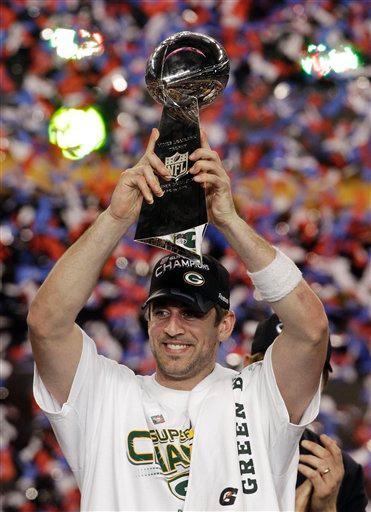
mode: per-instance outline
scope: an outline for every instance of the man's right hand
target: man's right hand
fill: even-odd
[[[154,152],[155,143],[159,136],[158,129],[153,129],[151,133],[145,153],[135,166],[126,170],[122,173],[119,181],[116,186],[111,199],[111,203],[107,210],[114,219],[125,222],[128,226],[135,222],[138,218],[143,199],[150,204],[154,202],[153,195],[161,197],[164,193],[160,186],[157,175],[167,179],[171,178],[170,172]]]

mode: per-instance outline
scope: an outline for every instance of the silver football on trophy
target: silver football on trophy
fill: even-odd
[[[182,107],[186,106],[190,98],[197,97],[199,109],[211,103],[222,92],[228,81],[230,65],[225,49],[214,39],[203,34],[184,31],[167,38],[155,49],[148,61],[145,79],[149,93],[158,102],[165,105]]]

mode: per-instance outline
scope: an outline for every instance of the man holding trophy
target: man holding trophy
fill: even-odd
[[[81,510],[92,511],[147,510],[189,511],[234,510],[294,510],[298,458],[298,443],[304,428],[318,414],[320,378],[327,351],[328,325],[321,302],[302,278],[300,271],[290,259],[258,235],[237,213],[234,205],[229,178],[218,155],[210,147],[204,132],[197,144],[197,111],[194,98],[199,86],[186,80],[187,75],[204,83],[203,96],[211,98],[225,86],[225,54],[220,44],[205,35],[183,32],[165,40],[150,58],[149,68],[155,66],[159,54],[160,83],[158,91],[168,101],[159,130],[152,131],[145,153],[134,167],[123,172],[113,193],[110,205],[58,261],[31,304],[28,318],[31,342],[36,363],[34,389],[36,399],[49,418],[61,447],[74,473],[82,494]],[[170,249],[174,252],[160,259],[153,270],[148,299],[143,306],[148,324],[149,342],[156,361],[156,373],[151,376],[137,376],[128,368],[97,354],[96,345],[74,321],[92,292],[105,262],[122,236],[138,220],[136,239]],[[218,261],[200,252],[200,242],[207,220],[219,229],[242,260],[261,299],[268,301],[285,326],[261,362],[253,364],[239,373],[216,364],[218,346],[230,337],[236,320],[230,305],[228,272]],[[180,120],[188,126],[186,133],[181,130],[170,140],[172,125]],[[324,479],[332,468],[318,468]],[[199,67],[203,61],[207,72],[203,79]],[[213,57],[218,65],[212,81]],[[161,230],[156,228],[158,206]]]

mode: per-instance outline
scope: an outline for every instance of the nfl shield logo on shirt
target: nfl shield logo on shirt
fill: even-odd
[[[188,151],[185,153],[180,153],[176,152],[173,156],[165,158],[165,165],[169,170],[173,179],[178,180],[182,176],[186,174],[188,170]]]
[[[152,416],[151,415],[151,419],[153,423],[153,424],[157,424],[164,423],[165,421],[163,415],[159,414],[158,415]]]

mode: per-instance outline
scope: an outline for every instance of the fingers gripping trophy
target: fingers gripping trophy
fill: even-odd
[[[202,260],[201,246],[203,237],[207,224],[207,210],[204,190],[201,185],[193,181],[188,172],[189,166],[189,155],[201,145],[199,117],[199,110],[213,102],[226,86],[229,75],[229,59],[223,47],[214,39],[206,35],[184,31],[173,35],[165,40],[154,50],[147,63],[146,82],[149,93],[158,102],[164,105],[159,128],[159,134],[154,151],[171,173],[171,178],[168,182],[159,176],[160,185],[164,192],[163,197],[156,197],[151,205],[143,201],[135,236],[136,240],[163,248],[192,259]]]

